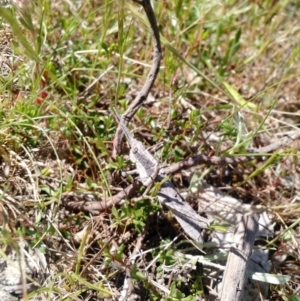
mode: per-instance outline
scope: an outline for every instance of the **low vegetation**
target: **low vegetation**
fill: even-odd
[[[134,175],[124,176],[124,172],[134,168],[134,164],[128,160],[125,141],[122,154],[112,158],[113,141],[118,124],[111,111],[114,107],[122,115],[140,90],[151,67],[153,55],[151,31],[144,11],[136,2],[123,0],[83,1],[16,1],[1,8],[1,111],[0,115],[1,175],[1,220],[6,226],[4,243],[9,244],[11,237],[22,237],[46,255],[49,271],[46,285],[26,295],[23,300],[33,300],[34,296],[43,295],[44,300],[208,300],[209,284],[204,280],[202,263],[188,262],[186,255],[202,255],[208,262],[212,252],[209,242],[214,230],[226,231],[226,225],[216,221],[206,234],[205,253],[187,238],[168,210],[160,205],[155,196],[155,188],[145,196],[143,187],[116,205],[111,198],[133,183]],[[160,162],[169,165],[198,154],[220,157],[251,157],[253,149],[269,145],[297,131],[300,123],[300,46],[300,5],[298,1],[177,0],[173,1],[152,1],[161,36],[163,55],[159,74],[147,100],[130,122],[129,127],[137,138],[150,148]],[[255,154],[256,158],[236,164],[215,165],[204,163],[175,173],[171,179],[179,191],[186,194],[193,208],[198,209],[197,198],[204,184],[219,188],[227,195],[267,211],[272,224],[273,235],[262,238],[258,245],[269,251],[269,259],[273,265],[270,273],[291,276],[290,280],[280,285],[270,284],[267,296],[270,300],[299,300],[300,266],[299,200],[300,196],[299,141],[295,140],[270,152]],[[132,295],[126,299],[121,298],[124,282],[131,275]],[[3,73],[8,64],[11,70],[8,76]],[[225,263],[220,259],[214,263]],[[97,210],[91,206],[97,203]]]

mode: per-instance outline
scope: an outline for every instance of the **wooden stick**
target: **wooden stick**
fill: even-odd
[[[125,113],[123,114],[122,119],[126,126],[132,118],[140,107],[144,104],[154,83],[159,71],[162,56],[162,52],[159,33],[159,30],[154,12],[150,3],[150,0],[132,0],[142,6],[146,14],[152,31],[152,35],[154,48],[154,55],[152,64],[151,69],[145,82],[142,88],[136,97],[133,101],[129,106]],[[112,157],[115,159],[117,155],[121,153],[121,144],[123,140],[124,134],[121,127],[119,123],[114,140],[114,145]]]
[[[223,279],[222,287],[222,291],[220,301],[240,301],[242,298],[245,280],[245,275],[249,259],[251,255],[253,246],[258,228],[258,223],[259,215],[255,213],[254,215],[242,216],[239,217],[239,221],[235,232],[234,239],[234,245],[231,247],[226,266]]]

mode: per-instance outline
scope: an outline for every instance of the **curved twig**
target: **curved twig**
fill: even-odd
[[[65,197],[64,202],[64,206],[72,210],[89,212],[94,215],[100,214],[100,212],[104,212],[113,206],[119,204],[123,200],[128,197],[130,198],[136,194],[142,186],[142,183],[138,181],[134,181],[133,183],[115,195],[107,199],[102,201],[98,201],[86,199],[82,199],[81,197],[77,196],[73,193]],[[168,175],[187,168],[201,164],[212,165],[223,165],[230,164],[234,165],[249,161],[254,158],[245,156],[241,157],[209,157],[205,155],[198,155],[193,157],[189,158],[177,163],[175,163],[165,168],[165,173]]]
[[[211,156],[211,157],[201,154],[188,158],[180,162],[175,163],[165,168],[165,173],[168,175],[173,174],[183,169],[186,169],[201,164],[205,164],[209,166],[214,165],[226,165],[228,164],[235,165],[247,162],[253,160],[258,157],[262,157],[266,153],[290,146],[292,142],[300,138],[300,131],[298,130],[291,133],[287,134],[282,138],[274,141],[269,145],[259,148],[252,149],[249,156],[232,157],[234,156],[223,157]],[[107,210],[113,206],[118,204],[127,197],[132,197],[137,193],[142,185],[138,180],[133,183],[120,192],[104,201],[83,200],[75,195],[69,195],[65,198],[64,205],[72,210],[76,210],[89,212],[92,214],[99,214],[99,213]],[[256,156],[250,154],[256,154]]]
[[[149,0],[132,0],[141,5],[145,11],[146,14],[149,21],[152,33],[154,49],[154,55],[152,65],[150,71],[146,80],[142,88],[134,100],[130,105],[122,117],[124,124],[127,125],[133,117],[139,108],[140,108],[147,98],[150,91],[154,83],[159,71],[162,54],[159,31],[155,15]],[[117,155],[121,153],[121,145],[124,135],[119,123],[115,136],[113,146],[114,144],[112,156],[115,159]]]

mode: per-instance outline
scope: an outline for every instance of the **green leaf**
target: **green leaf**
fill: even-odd
[[[34,27],[31,14],[30,9],[27,8],[22,11],[22,17],[19,18],[20,22],[24,27],[30,31],[34,31]]]
[[[89,282],[80,276],[75,274],[76,273],[72,273],[72,274],[67,276],[70,278],[72,277],[75,280],[80,284],[85,286],[90,289],[100,292],[101,294],[105,294],[105,297],[113,295],[112,294],[112,292],[108,291],[110,290],[105,289],[104,285],[100,281],[96,283],[93,283],[93,284]],[[58,274],[55,276],[59,277],[63,274]]]
[[[290,230],[285,232],[284,235],[284,240],[287,241],[292,241],[292,240],[295,235],[295,231],[292,229]]]
[[[287,275],[279,275],[281,274],[274,275],[276,274],[262,273],[257,272],[250,275],[251,280],[252,279],[255,280],[272,284],[283,284],[287,282],[291,279],[291,276]]]
[[[0,7],[0,17],[4,18],[10,25],[14,33],[17,37],[26,50],[28,52],[26,52],[31,59],[33,59],[38,62],[40,60],[36,52],[31,46],[27,39],[23,34],[22,31],[19,26],[16,19],[12,14],[11,11],[2,7]]]
[[[227,227],[225,226],[219,225],[215,224],[217,225],[211,225],[210,228],[211,229],[218,232],[224,233],[228,232],[228,225]]]
[[[164,45],[180,60],[189,67],[193,70],[200,76],[214,87],[220,91],[223,92],[218,85],[214,82],[207,76],[206,77],[205,73],[200,70],[182,56],[179,51],[170,44],[167,39],[162,36],[161,35],[161,40]],[[172,117],[173,119],[173,116]]]
[[[196,297],[198,296],[193,296],[191,295],[189,296],[180,300],[184,301],[193,301],[200,300]]]
[[[249,175],[243,182],[245,182],[253,178],[261,173],[272,165],[278,160],[279,156],[278,152],[276,152],[270,157],[269,157],[267,161],[261,166],[260,166]]]
[[[296,296],[294,296],[287,301],[300,301],[300,295]]]
[[[249,101],[246,101],[231,85],[225,81],[222,81],[222,83],[233,99],[238,105],[245,107],[254,111],[256,111],[258,110],[257,105]]]
[[[136,272],[135,277],[139,280],[145,280],[148,278],[140,272],[138,272],[140,271]]]
[[[120,218],[118,211],[116,208],[117,207],[112,207],[112,210],[111,211],[114,217],[118,219]]]
[[[170,290],[170,296],[177,299],[181,299],[185,297],[184,294],[183,294],[177,289],[176,284],[174,281],[171,285]]]

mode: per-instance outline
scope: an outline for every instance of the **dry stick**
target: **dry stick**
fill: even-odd
[[[113,206],[118,204],[127,197],[131,197],[135,195],[142,185],[140,181],[136,181],[127,187],[119,193],[104,201],[99,202],[84,200],[81,199],[75,195],[68,195],[64,201],[64,205],[72,210],[85,211],[97,215]],[[205,155],[197,155],[192,157],[171,165],[165,168],[165,173],[168,175],[200,164],[213,165],[223,165],[230,164],[235,165],[255,159],[255,156],[227,157],[218,157],[214,156],[210,157]],[[290,146],[291,142],[300,138],[300,131],[297,130],[270,144],[264,147],[253,149],[251,153],[266,153],[275,151],[282,147],[286,147]]]
[[[89,212],[94,215],[97,215],[113,206],[119,204],[123,200],[128,197],[130,198],[136,194],[142,186],[142,184],[140,181],[136,181],[127,187],[126,188],[110,198],[101,202],[89,200],[82,200],[77,196],[73,194],[67,195],[64,200],[64,206],[72,210]],[[182,169],[186,169],[200,164],[213,165],[221,165],[230,164],[235,165],[249,161],[254,158],[245,156],[241,157],[217,157],[215,156],[209,157],[205,155],[198,155],[193,157],[189,158],[165,168],[166,175],[172,174]]]
[[[134,259],[131,259],[129,265],[125,269],[126,274],[126,278],[123,285],[123,288],[120,293],[120,298],[119,296],[118,301],[124,301],[129,299],[128,297],[132,294],[134,290],[134,286],[132,280],[131,271],[132,273],[131,267],[134,265],[135,261]],[[135,247],[132,254],[130,256],[131,258],[135,258],[135,257],[140,250],[142,250],[142,244],[146,231],[144,230],[142,235],[139,235],[135,244]]]
[[[232,246],[229,253],[222,284],[222,291],[220,301],[240,301],[242,297],[244,287],[245,279],[245,275],[247,267],[252,250],[258,228],[259,213],[254,215],[240,217],[240,221],[238,223],[234,237],[235,246]]]
[[[252,156],[246,156],[236,157],[230,156],[226,157],[208,156],[201,154],[202,155],[197,155],[183,160],[177,163],[175,163],[165,168],[166,175],[167,174],[172,174],[181,170],[196,166],[200,164],[213,165],[219,165],[217,166],[232,164],[232,165],[236,165],[250,161],[254,159],[254,157]]]
[[[83,199],[79,196],[73,193],[68,194],[63,200],[63,205],[67,208],[71,210],[88,212],[93,215],[97,215],[106,210],[118,204],[123,200],[128,197],[130,198],[136,195],[137,191],[142,187],[142,183],[138,181],[134,181],[134,182],[116,195],[112,197],[105,200],[100,201],[96,201],[85,199]]]
[[[154,55],[152,65],[149,73],[145,83],[140,91],[134,100],[129,106],[125,113],[123,114],[122,119],[124,124],[128,125],[129,122],[133,117],[137,111],[143,104],[146,100],[151,89],[154,83],[159,71],[162,54],[159,31],[155,15],[150,3],[150,0],[132,0],[141,5],[145,11],[150,24],[151,29],[152,33],[154,48]],[[118,128],[117,128],[115,137],[114,139],[112,157],[115,158],[121,153],[121,145],[123,140],[124,134],[119,124]]]
[[[267,146],[253,149],[253,152],[258,153],[269,153],[276,150],[280,148],[283,148],[291,145],[292,142],[300,138],[300,129],[289,134],[285,134],[281,139],[276,139],[275,141],[268,145]]]

